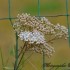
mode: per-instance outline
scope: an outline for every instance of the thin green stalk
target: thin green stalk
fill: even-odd
[[[16,47],[15,58],[16,60],[15,61],[14,70],[17,70],[18,58],[18,36],[16,31]],[[11,25],[13,26],[13,24],[11,18],[11,4],[10,0],[8,0],[8,14]]]
[[[23,53],[17,66],[16,70],[18,70],[20,64],[23,58],[24,54],[25,53]]]
[[[23,62],[24,65],[24,62],[28,60],[33,54],[33,53],[27,57]],[[19,70],[22,70],[24,66],[22,65],[21,69]]]
[[[9,19],[12,26],[13,26],[13,24],[11,20],[12,19],[11,16],[11,4],[10,0],[8,0],[8,18],[9,16],[8,20]]]
[[[17,70],[18,58],[18,36],[16,31],[16,46],[15,57],[16,60],[15,61],[14,70]]]
[[[8,0],[8,13],[9,19],[11,17],[10,12],[11,12],[10,8],[11,10],[10,0]]]
[[[4,68],[4,64],[2,52],[1,48],[0,47],[0,51],[2,63],[2,70],[6,70]]]
[[[40,0],[38,0],[38,16],[40,16]]]
[[[69,47],[70,45],[70,29],[68,16],[68,0],[66,0],[66,10],[67,22],[68,31],[69,39]]]
[[[44,47],[43,50],[43,70],[45,70],[45,58]]]
[[[18,70],[20,64],[26,51],[27,49],[27,44],[26,41],[23,47],[24,47],[24,48],[22,53],[20,54],[22,54],[20,59],[17,65],[17,70]]]
[[[45,65],[44,67],[45,60],[44,49],[43,47],[43,70],[45,70]],[[40,17],[40,0],[38,0],[38,17]]]
[[[24,45],[21,49],[20,53],[18,55],[18,59],[20,56],[23,52],[24,47],[25,49]]]

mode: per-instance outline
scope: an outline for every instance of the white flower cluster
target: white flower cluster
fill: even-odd
[[[53,28],[58,31],[55,35],[56,36],[60,38],[64,37],[66,40],[68,37],[68,30],[65,26],[61,26],[58,24]]]
[[[47,53],[48,56],[52,55],[52,54],[54,51],[53,47],[51,46],[46,42],[45,35],[53,35],[55,37],[59,38],[63,38],[63,36],[66,40],[68,36],[68,29],[64,26],[59,25],[61,24],[57,24],[55,25],[48,21],[49,20],[44,17],[39,18],[34,16],[30,16],[30,14],[24,13],[26,14],[22,13],[21,15],[18,14],[17,18],[14,24],[13,25],[13,26],[15,30],[18,34],[18,36],[19,36],[21,40],[28,42],[31,44],[35,44],[34,43],[37,45],[32,48],[32,49],[40,53],[44,52],[43,51],[43,48],[46,55]],[[44,46],[42,47],[39,46],[38,48],[38,44],[39,45],[41,44]]]
[[[49,58],[52,55],[53,52],[56,52],[54,51],[54,48],[51,47],[49,44],[47,44],[44,37],[43,34],[41,34],[40,32],[37,31],[37,30],[35,30],[31,32],[30,31],[24,31],[24,32],[22,32],[18,35],[20,37],[20,39],[29,43],[31,44],[34,44],[34,47],[32,47],[32,50],[33,50],[39,53],[42,53],[44,51],[46,55],[48,55]],[[40,46],[41,44],[42,46]],[[39,45],[39,47],[38,46]],[[43,47],[44,46],[44,47]]]
[[[64,37],[66,40],[68,36],[68,29],[64,26],[59,25],[61,24],[57,24],[55,25],[53,24],[49,21],[47,21],[49,20],[44,17],[39,18],[34,16],[30,16],[30,14],[24,13],[26,14],[22,13],[20,16],[18,13],[17,19],[14,24],[15,29],[18,33],[22,30],[24,30],[22,28],[26,26],[28,26],[32,27],[32,28],[37,30],[47,35],[47,34],[51,34],[59,38]]]
[[[21,33],[17,36],[19,36],[21,40],[28,41],[31,43],[35,43],[36,41],[36,44],[43,44],[45,41],[43,34],[42,34],[36,30],[35,30],[31,32],[29,31],[19,32]]]

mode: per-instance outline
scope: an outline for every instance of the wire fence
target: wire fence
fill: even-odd
[[[40,11],[41,7],[40,0],[38,0],[38,11],[37,9],[38,15],[35,17],[57,17],[62,16],[66,16],[67,25],[68,29],[69,39],[69,47],[70,45],[70,31],[69,18],[70,14],[68,12],[68,1],[70,0],[66,0],[66,14],[62,14],[58,15],[57,13],[57,15],[53,15],[53,16],[52,15],[48,15],[48,16],[47,15],[43,16],[40,15],[41,9]],[[12,19],[16,19],[16,17],[11,17],[11,0],[8,0],[8,18],[0,18],[0,20],[9,20],[12,26]],[[16,32],[15,36],[16,34],[16,54],[15,58],[16,60],[15,65],[15,69],[13,70],[17,70],[16,67],[17,67],[18,57],[18,37]],[[45,70],[45,65],[44,67],[45,60],[45,56],[43,51],[43,69],[41,70]]]

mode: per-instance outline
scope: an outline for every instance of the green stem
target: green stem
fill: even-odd
[[[33,54],[33,53],[27,57],[23,62],[24,65],[25,61],[27,61]],[[22,65],[21,69],[19,70],[22,70],[24,66]]]
[[[17,65],[17,70],[18,70],[20,64],[26,51],[27,49],[27,43],[25,41],[24,47],[23,45],[24,49],[20,51],[22,51],[21,55],[22,54],[20,59]]]
[[[44,48],[43,51],[43,70],[45,70],[45,57]]]
[[[0,47],[0,51],[2,63],[2,69],[5,70],[4,68],[4,64],[2,52],[1,48]]]
[[[18,58],[18,40],[17,31],[16,33],[16,47],[15,58],[16,60],[15,61],[14,70],[17,70]]]
[[[16,47],[15,58],[16,60],[15,61],[14,70],[17,70],[18,58],[18,36],[16,31]],[[13,24],[11,18],[11,4],[10,0],[8,0],[8,14],[11,25],[13,26]]]
[[[10,9],[11,8],[10,4],[10,0],[8,0],[8,13],[9,19],[11,17],[10,12],[11,12]]]
[[[66,0],[66,10],[67,22],[68,31],[69,39],[69,47],[70,45],[70,29],[68,17],[68,0]]]
[[[38,0],[38,16],[40,16],[40,0]]]

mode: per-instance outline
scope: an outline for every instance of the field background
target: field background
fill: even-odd
[[[13,56],[14,58],[14,50],[13,50],[15,46],[15,34],[13,29],[11,25],[9,20],[0,20],[0,70],[3,70],[2,67],[1,53],[2,53],[4,65],[6,68],[6,66],[9,67],[13,67],[14,60]],[[62,39],[54,41],[54,44],[51,45],[55,48],[55,52],[56,51],[51,58],[47,58],[46,56],[45,60],[46,58],[46,63],[52,62],[50,63],[55,64],[62,64],[66,63],[67,66],[69,62],[70,64],[70,48],[68,44],[68,40],[63,40]],[[11,17],[16,17],[18,13],[20,14],[24,12],[25,13],[30,13],[31,15],[38,16],[38,1],[36,0],[11,0]],[[66,14],[66,0],[40,0],[40,15],[42,16],[53,15]],[[22,61],[23,66],[21,65],[23,68],[22,70],[42,70],[42,55],[28,51],[25,55],[24,57],[24,61],[29,55],[31,55],[28,59],[28,60],[24,62],[24,65]],[[8,16],[8,0],[0,0],[0,18],[7,18]],[[68,26],[67,25],[67,23],[66,16],[61,16],[57,17],[45,17],[48,18],[50,22],[54,24],[59,23],[62,25]],[[70,0],[68,0],[68,10],[69,8],[68,12],[70,15]],[[22,46],[22,41],[21,43],[19,39],[19,46]],[[63,69],[67,70],[64,68],[60,68],[57,70],[65,70]],[[47,67],[46,66],[46,70],[48,70],[51,68]],[[70,22],[70,16],[69,18],[69,24]],[[69,67],[65,67],[68,69],[70,69]],[[11,20],[14,22],[14,19]],[[54,70],[56,69],[51,69]]]

